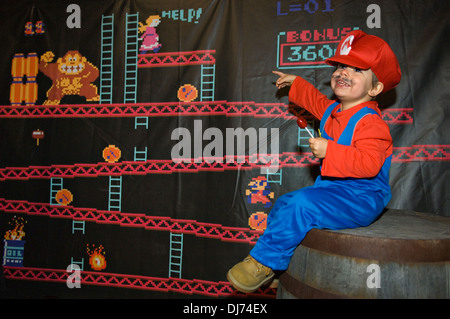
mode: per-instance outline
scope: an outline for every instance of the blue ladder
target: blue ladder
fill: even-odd
[[[110,176],[109,179],[109,195],[108,210],[111,211],[121,211],[121,196],[122,180],[122,176]]]
[[[77,265],[79,266],[81,271],[85,270],[84,269],[84,258],[81,258],[81,261],[74,261],[73,257],[71,257],[71,262],[70,267],[71,265],[71,272],[73,269],[72,265]]]
[[[113,52],[114,30],[114,14],[108,16],[102,15],[101,36],[101,57],[100,80],[100,104],[105,103],[112,104],[113,71]]]
[[[282,183],[282,169],[280,169],[275,173],[271,173],[270,170],[267,170],[266,177],[268,183],[276,183],[281,185]]]
[[[147,161],[147,148],[146,146],[144,151],[138,151],[135,146],[134,149],[134,161]]]
[[[59,191],[63,189],[63,178],[51,178],[50,181],[50,205],[61,205],[61,204],[57,202],[55,197],[58,191]]]
[[[169,277],[176,277],[181,278],[182,264],[183,241],[183,234],[170,233],[170,245],[169,268]]]
[[[145,126],[146,129],[148,129],[148,117],[135,117],[135,128],[136,130],[138,126]]]
[[[138,44],[138,13],[134,14],[130,14],[126,13],[126,20],[125,43],[125,72],[124,99],[124,103],[136,103],[137,77],[137,66]]]
[[[77,230],[82,232],[83,236],[85,233],[85,221],[83,221],[73,220],[72,225],[72,234],[74,234]]]
[[[200,100],[203,101],[214,101],[215,78],[215,64],[211,65],[203,65],[202,63],[201,68],[201,87]]]

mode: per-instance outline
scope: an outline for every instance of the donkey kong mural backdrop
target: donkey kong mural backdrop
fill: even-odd
[[[0,2],[2,51],[0,61],[0,233],[4,234],[2,272],[10,296],[189,298],[249,297],[236,291],[226,280],[227,270],[249,252],[266,227],[268,215],[280,195],[314,184],[321,162],[310,153],[309,133],[319,137],[318,121],[302,109],[291,109],[287,89],[276,90],[274,70],[302,76],[331,99],[330,77],[334,69],[324,61],[333,55],[340,40],[356,28],[385,39],[398,57],[403,78],[397,88],[379,98],[383,119],[389,126],[394,141],[390,179],[393,196],[387,208],[412,210],[433,215],[450,216],[450,145],[448,96],[450,60],[448,45],[450,2],[438,0],[419,1],[399,0],[353,1],[321,0],[186,0],[105,0],[89,1],[9,0]],[[276,298],[276,287],[264,287],[250,297]],[[305,129],[297,125],[295,113],[306,119]]]

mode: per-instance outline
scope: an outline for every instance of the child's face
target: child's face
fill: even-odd
[[[352,106],[372,99],[372,95],[373,83],[372,85],[373,74],[370,69],[364,70],[349,66],[340,64],[332,75],[331,84],[332,89],[335,94],[342,103],[351,103]]]

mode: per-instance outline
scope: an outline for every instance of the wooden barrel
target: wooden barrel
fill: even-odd
[[[21,105],[23,99],[24,89],[23,82],[23,78],[25,71],[25,59],[23,53],[19,53],[14,55],[11,66],[11,73],[13,80],[10,86],[10,99],[11,105],[16,106]]]
[[[296,249],[288,269],[280,277],[276,298],[363,298],[374,299],[395,298],[399,299],[410,298],[450,298],[450,218],[402,210],[393,210],[389,209],[371,225],[367,227],[335,231],[314,229],[310,231],[300,245]]]
[[[28,54],[27,58],[25,59],[24,72],[25,76],[28,78],[33,78],[32,81],[35,80],[36,76],[37,76],[38,72],[39,61],[37,53],[33,52]]]
[[[23,100],[27,106],[34,105],[37,99],[38,89],[38,85],[36,79],[38,72],[39,60],[36,52],[32,52],[34,53],[29,53],[25,61],[25,70],[26,82],[23,89]]]
[[[23,99],[24,91],[24,86],[21,80],[19,81],[13,81],[10,86],[10,101],[11,105],[16,106],[22,105],[21,104]]]
[[[25,73],[25,58],[23,54],[22,53],[19,53],[15,54],[12,60],[11,70],[11,74],[13,78],[18,78],[22,79]]]
[[[38,85],[35,79],[36,79],[35,77],[33,81],[30,81],[28,78],[27,81],[23,86],[23,90],[22,93],[24,102],[26,106],[34,105],[37,99],[38,91]]]

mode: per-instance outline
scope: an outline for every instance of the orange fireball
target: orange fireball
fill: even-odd
[[[104,249],[102,245],[101,244],[98,248],[94,248],[95,246],[93,245],[93,250],[89,249],[89,245],[87,245],[87,252],[90,257],[89,259],[89,263],[92,268],[93,269],[98,271],[102,270],[106,268],[106,259],[104,255],[106,253],[102,250]]]

